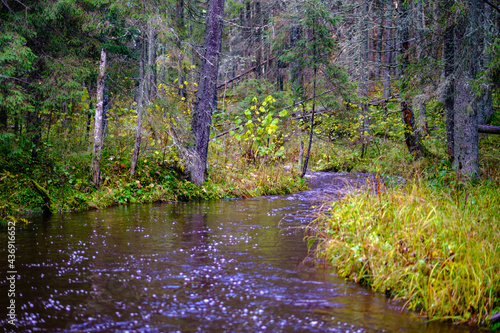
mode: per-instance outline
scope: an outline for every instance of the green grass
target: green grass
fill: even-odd
[[[484,181],[479,184],[458,185],[451,189],[418,179],[398,188],[390,188],[377,194],[350,195],[340,202],[331,203],[329,212],[323,214],[310,226],[318,231],[318,237],[321,241],[317,254],[330,262],[343,277],[366,284],[375,290],[405,301],[408,309],[419,311],[431,320],[448,320],[485,325],[490,314],[500,311],[500,233],[498,229],[500,204],[499,185],[493,181]]]

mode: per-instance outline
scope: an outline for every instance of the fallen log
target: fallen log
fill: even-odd
[[[496,134],[500,134],[500,126],[494,126],[482,125],[478,125],[478,131],[479,133]]]

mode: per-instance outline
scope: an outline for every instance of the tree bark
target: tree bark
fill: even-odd
[[[482,1],[480,3],[480,11],[484,13],[480,17],[480,23],[482,30],[480,41],[480,51],[481,55],[479,59],[480,61],[480,71],[486,70],[493,56],[487,51],[487,40],[489,36],[485,33],[489,30],[489,22],[491,15],[491,7]],[[490,82],[485,83],[478,101],[478,124],[483,125],[488,124],[494,113],[492,90],[492,86]]]
[[[139,158],[140,148],[142,136],[142,122],[143,112],[144,88],[144,84],[145,50],[145,44],[142,38],[141,43],[140,57],[139,66],[139,81],[137,107],[137,115],[136,132],[134,149],[131,162],[131,167],[130,171],[131,175],[135,174],[137,163]]]
[[[207,168],[207,161],[209,138],[213,112],[216,108],[216,102],[217,80],[222,37],[223,26],[222,21],[224,13],[224,0],[209,0],[206,18],[206,24],[204,42],[204,49],[196,101],[193,112],[192,121],[192,130],[195,141],[194,149],[191,149],[191,154],[187,157],[186,168],[190,180],[196,185],[201,185],[204,181]]]
[[[313,38],[313,58],[314,62],[313,67],[313,92],[312,109],[310,127],[310,131],[308,149],[306,154],[302,172],[301,177],[304,177],[307,171],[310,154],[313,140],[314,128],[315,109],[316,101],[316,94],[317,76],[318,52],[316,42],[316,36],[314,26],[315,22],[313,19],[313,26],[312,30]]]
[[[454,161],[453,165],[457,172],[462,175],[469,178],[477,178],[479,175],[478,156],[479,141],[478,134],[478,108],[477,97],[473,89],[473,81],[478,73],[479,69],[479,46],[477,42],[479,38],[479,18],[480,14],[479,9],[479,0],[467,0],[465,14],[459,13],[457,24],[455,27],[455,81],[454,110],[455,114],[454,121]]]
[[[359,135],[362,145],[362,158],[365,155],[367,147],[367,137],[369,133],[368,107],[368,66],[369,48],[368,27],[366,19],[366,15],[368,15],[369,6],[367,0],[361,0],[361,7],[363,9],[359,24],[362,38],[360,49],[360,77],[358,87],[358,95],[362,98],[361,107],[359,114]]]
[[[262,19],[261,8],[261,1],[255,1],[254,6],[254,11],[255,15],[254,20],[254,26],[255,30],[254,34],[256,49],[256,56],[255,75],[257,79],[260,79],[262,75],[261,63],[262,59],[262,50],[261,35],[262,33],[260,28]]]
[[[301,97],[303,92],[302,75],[302,69],[299,61],[297,60],[290,63],[291,68],[290,69],[290,74],[291,82],[293,89],[293,93],[296,98]],[[293,25],[290,29],[290,47],[293,49],[302,38],[302,28],[298,25]]]
[[[400,72],[400,91],[402,95],[406,93],[407,86],[406,70],[409,65],[409,24],[408,11],[404,2],[404,0],[399,0],[398,6],[399,12],[399,20],[398,24],[399,28],[400,48],[401,55]],[[413,112],[405,98],[401,101],[401,115],[405,130],[404,132],[406,145],[407,145],[409,152],[415,156],[415,158],[421,158],[423,155],[423,150],[419,141],[419,137],[417,132],[415,129],[415,121]]]
[[[156,38],[155,19],[153,18],[148,21],[148,64],[147,69],[148,91],[148,95],[149,103],[156,99],[157,93],[157,87],[156,54]]]
[[[444,63],[444,77],[446,86],[445,86],[443,99],[445,107],[446,121],[447,145],[448,155],[450,163],[454,163],[454,88],[454,78],[453,74],[454,70],[454,47],[454,33],[455,25],[453,17],[448,16],[448,23],[444,33],[443,57]],[[448,3],[451,8],[450,0]]]
[[[94,140],[92,157],[91,170],[91,175],[93,184],[97,186],[99,185],[101,177],[100,162],[102,145],[103,131],[103,120],[104,98],[105,73],[106,67],[106,60],[107,52],[102,48],[101,53],[99,71],[99,75],[97,85],[97,101],[95,117]]]
[[[3,131],[7,129],[8,117],[6,108],[2,105],[0,105],[0,130]],[[2,92],[3,94],[3,91]]]
[[[390,83],[391,83],[390,69],[392,64],[391,63],[391,44],[390,40],[391,36],[391,29],[384,29],[384,39],[385,39],[383,47],[384,53],[384,68],[383,73],[384,77],[383,82],[383,98],[386,99],[390,97],[391,95]],[[391,27],[392,25],[392,11],[387,21],[386,26]],[[387,0],[389,6],[387,7],[392,9],[391,0]]]
[[[500,126],[492,126],[482,125],[478,125],[478,131],[479,133],[492,134],[500,134]]]

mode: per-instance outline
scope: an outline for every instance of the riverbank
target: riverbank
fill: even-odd
[[[202,186],[197,186],[182,178],[182,174],[174,168],[145,160],[136,177],[131,177],[126,170],[112,174],[106,176],[102,186],[98,188],[80,180],[60,182],[34,180],[26,174],[14,174],[4,171],[2,175],[2,186],[5,190],[0,201],[0,221],[8,216],[20,216],[28,214],[48,212],[56,213],[82,211],[110,207],[114,205],[174,201],[209,200],[225,198],[286,194],[303,190],[307,188],[306,182],[298,176],[297,172],[270,165],[247,165],[243,166],[228,164],[217,170],[211,170],[210,176]]]
[[[428,180],[416,179],[403,185],[361,195],[349,194],[341,201],[328,204],[329,210],[320,212],[320,217],[309,227],[314,229],[320,242],[316,254],[336,268],[340,276],[366,285],[375,291],[384,293],[390,297],[405,301],[406,308],[418,312],[430,320],[447,320],[498,329],[500,325],[490,322],[490,315],[500,312],[500,248],[498,228],[500,221],[498,215],[500,202],[498,181],[484,180],[476,184],[450,184],[443,186]]]

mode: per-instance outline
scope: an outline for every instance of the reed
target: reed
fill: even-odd
[[[480,184],[459,184],[450,189],[442,186],[432,186],[429,182],[417,179],[402,187],[359,195],[351,195],[338,202],[331,203],[328,211],[321,213],[319,217],[310,227],[316,229],[317,236],[321,241],[316,251],[318,256],[324,258],[336,268],[339,275],[365,284],[396,299],[404,300],[408,309],[418,311],[431,320],[449,320],[473,324],[488,325],[488,316],[500,310],[500,235],[499,222],[500,202],[498,183],[485,181]]]

